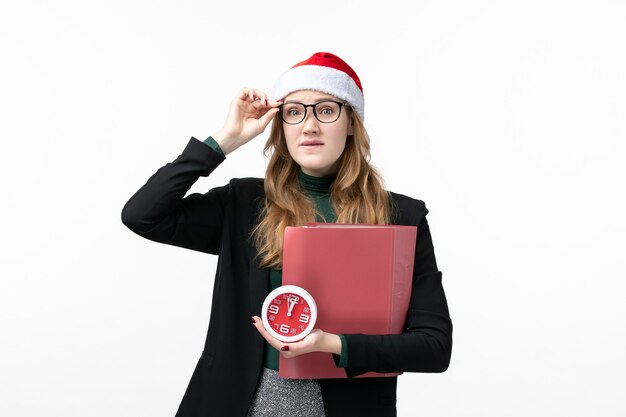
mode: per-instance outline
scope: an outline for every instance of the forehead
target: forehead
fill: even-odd
[[[337,98],[331,95],[317,91],[311,90],[301,90],[290,93],[284,99],[284,101],[295,101],[307,103],[316,102],[327,99],[330,100],[337,100]]]

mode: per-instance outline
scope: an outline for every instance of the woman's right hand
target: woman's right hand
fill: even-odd
[[[233,99],[230,105],[229,111],[225,125],[217,132],[212,136],[220,146],[224,154],[228,154],[263,132],[274,116],[279,111],[278,106],[283,102],[269,100],[266,94],[258,90],[245,88]]]

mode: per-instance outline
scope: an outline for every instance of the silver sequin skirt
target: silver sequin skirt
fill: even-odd
[[[263,367],[263,373],[247,415],[249,417],[325,417],[320,386],[315,379],[290,379],[280,378],[278,371]]]

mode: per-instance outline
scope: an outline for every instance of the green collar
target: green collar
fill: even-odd
[[[319,177],[313,176],[306,174],[300,169],[298,172],[298,176],[300,183],[306,191],[315,194],[329,194],[332,185],[335,179],[335,176],[331,177]]]

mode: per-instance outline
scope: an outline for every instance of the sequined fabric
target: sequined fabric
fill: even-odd
[[[315,379],[288,379],[280,378],[278,371],[267,368],[263,368],[261,379],[247,415],[249,417],[325,417],[320,386]]]

